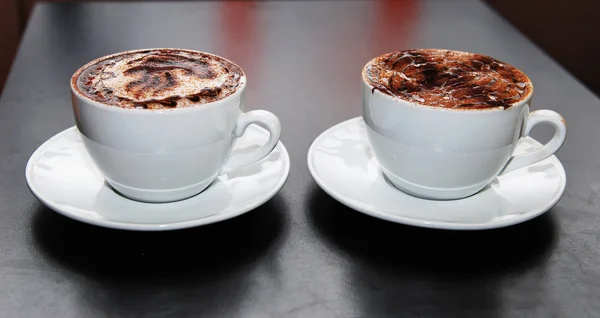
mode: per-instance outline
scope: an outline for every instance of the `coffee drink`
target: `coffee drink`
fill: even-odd
[[[113,190],[130,199],[147,202],[170,202],[185,199],[200,193],[212,184],[219,176],[255,163],[268,156],[278,144],[282,126],[275,115],[265,110],[244,111],[244,99],[247,82],[243,70],[233,62],[209,53],[175,48],[158,48],[122,52],[99,58],[83,66],[73,73],[70,82],[74,118],[86,151]],[[232,153],[236,139],[243,136],[248,125],[257,124],[265,129],[264,144]]]
[[[546,159],[556,152],[564,142],[566,134],[566,125],[561,115],[549,109],[530,111],[533,93],[533,85],[526,75],[514,67],[493,58],[479,54],[438,49],[416,49],[388,53],[374,58],[365,65],[362,71],[362,92],[363,118],[366,135],[379,167],[388,180],[398,189],[417,197],[441,200],[458,199],[473,195],[490,184],[497,176],[531,165]],[[548,143],[537,149],[529,149],[524,153],[514,153],[519,140],[527,137],[533,128],[540,123],[551,124],[555,129],[555,135]]]
[[[363,77],[377,90],[389,95],[422,105],[447,108],[468,109],[506,108],[525,99],[532,91],[531,82],[526,75],[514,67],[498,60],[484,55],[455,51],[435,49],[418,49],[392,52],[376,57],[365,66]]]
[[[105,104],[125,108],[157,109],[191,107],[219,100],[231,95],[237,90],[245,79],[243,71],[235,64],[223,58],[202,52],[176,49],[153,49],[127,52],[111,55],[91,62],[86,65],[73,77],[74,85],[82,94],[93,100]]]

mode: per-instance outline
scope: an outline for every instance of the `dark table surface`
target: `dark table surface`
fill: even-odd
[[[600,102],[586,88],[484,4],[476,1],[387,1],[372,2],[310,1],[251,3],[155,3],[42,4],[35,9],[0,102],[0,317],[360,317],[471,317],[591,317],[600,315]],[[291,175],[281,192],[265,205],[238,218],[204,227],[161,233],[126,232],[95,227],[65,218],[46,208],[29,193],[23,172],[29,155],[49,137],[73,125],[68,78],[81,65],[94,58],[117,51],[148,47],[182,47],[213,52],[238,62],[248,73],[247,108],[264,108],[278,114],[284,129],[281,138],[291,155]],[[414,228],[374,219],[342,206],[319,189],[310,177],[304,158],[314,137],[338,122],[360,115],[360,69],[367,60],[381,52],[412,47],[437,47],[486,53],[511,63],[528,73],[535,85],[534,108],[551,108],[563,114],[569,124],[569,137],[558,155],[568,176],[566,194],[548,214],[520,225],[491,231],[457,232]],[[553,131],[540,126],[533,135],[544,142]]]

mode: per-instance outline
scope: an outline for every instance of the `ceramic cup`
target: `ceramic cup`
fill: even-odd
[[[244,113],[244,93],[247,82],[244,74],[241,79],[240,85],[234,93],[220,100],[206,104],[191,107],[156,110],[123,108],[104,104],[86,97],[75,88],[77,75],[87,66],[107,57],[103,57],[89,63],[76,71],[71,80],[72,104],[76,123],[86,149],[110,186],[118,192],[131,199],[148,202],[167,202],[185,199],[200,193],[214,181],[219,174],[257,162],[268,155],[278,143],[281,130],[280,122],[276,116],[266,110],[255,110]],[[230,156],[235,139],[241,137],[247,127],[252,124],[258,124],[270,132],[269,140],[262,146],[249,152]]]
[[[562,146],[566,136],[566,125],[562,116],[551,110],[540,110],[530,111],[533,90],[523,99],[507,108],[471,109],[455,109],[422,105],[385,94],[372,86],[366,79],[365,67],[362,76],[362,94],[363,116],[367,137],[382,171],[392,184],[404,192],[422,198],[443,200],[464,198],[479,192],[494,179],[497,175],[530,165],[550,157]],[[526,153],[517,155],[513,154],[519,139],[529,135],[532,129],[541,122],[554,126],[555,133],[552,139],[540,149],[532,149]]]

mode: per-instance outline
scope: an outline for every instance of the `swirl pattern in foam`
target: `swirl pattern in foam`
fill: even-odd
[[[232,94],[238,89],[245,79],[243,72],[237,65],[220,57],[196,51],[169,49],[156,49],[152,50],[131,51],[113,55],[92,62],[82,68],[74,76],[79,91],[93,100],[110,105],[126,108],[134,108],[157,109],[187,107],[208,103],[222,99]]]
[[[363,73],[365,80],[377,90],[389,95],[423,105],[448,108],[469,109],[507,108],[528,96],[532,90],[532,84],[525,74],[510,65],[490,57],[478,54],[455,51],[434,49],[419,49],[413,50],[398,51],[384,54],[370,61],[365,67]]]

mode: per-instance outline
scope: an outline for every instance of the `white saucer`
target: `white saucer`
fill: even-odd
[[[397,189],[385,179],[371,150],[364,132],[364,123],[361,116],[341,123],[322,133],[312,144],[307,157],[309,170],[316,183],[328,194],[345,205],[360,212],[382,219],[403,224],[432,228],[459,230],[472,230],[497,228],[517,224],[541,215],[555,205],[564,193],[566,182],[565,170],[559,160],[554,156],[531,166],[513,171],[496,178],[490,185],[477,194],[464,199],[449,201],[427,200],[413,197]],[[521,140],[517,148],[517,154],[527,149],[541,147],[540,143],[529,137]]]
[[[77,127],[71,127],[49,139],[32,154],[26,166],[26,179],[33,194],[48,207],[66,216],[89,224],[118,229],[152,231],[179,229],[203,225],[229,219],[249,211],[263,204],[275,195],[283,186],[288,176],[290,168],[290,160],[284,145],[280,142],[270,155],[255,164],[222,175],[202,193],[186,200],[170,203],[144,203],[130,200],[117,194],[106,185],[103,178],[82,144]],[[255,125],[251,125],[236,143],[233,153],[247,151],[263,144],[268,138],[268,131]]]

